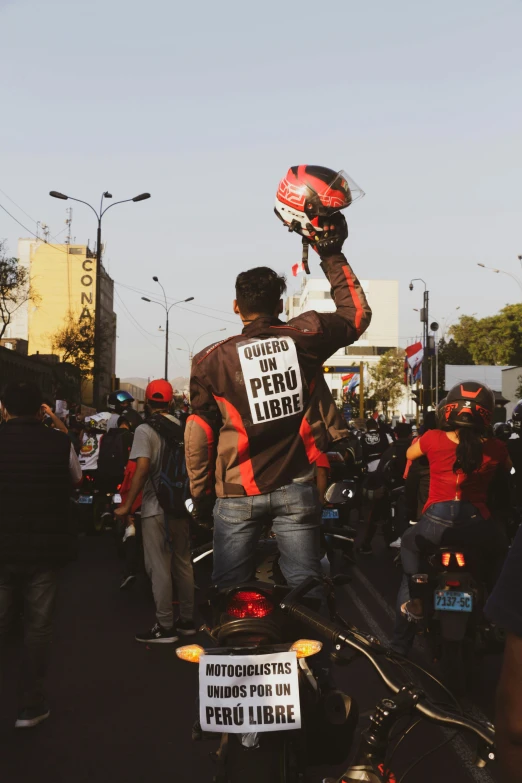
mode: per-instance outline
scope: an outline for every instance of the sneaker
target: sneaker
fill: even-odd
[[[15,728],[26,728],[35,727],[50,717],[50,711],[48,707],[42,706],[43,707],[25,709],[20,712],[15,724]]]
[[[357,550],[359,554],[366,556],[374,555],[373,554],[373,550],[371,546],[362,546]]]
[[[185,620],[179,619],[176,623],[175,628],[176,631],[179,635],[188,636],[194,635],[198,632],[192,620]]]
[[[151,630],[143,633],[136,634],[135,639],[140,642],[147,643],[175,643],[179,638],[176,634],[174,629],[164,629],[158,622]]]
[[[135,581],[137,575],[131,574],[130,575],[123,577],[122,581],[120,585],[120,590],[126,589],[129,586]]]
[[[398,537],[397,539],[389,544],[389,548],[400,549],[401,545],[401,537]]]
[[[411,599],[405,603],[401,605],[401,611],[402,615],[412,622],[419,622],[423,620],[423,610],[422,601],[419,599]]]

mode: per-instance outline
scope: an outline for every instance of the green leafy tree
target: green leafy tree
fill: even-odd
[[[369,369],[370,383],[370,393],[377,404],[382,406],[383,414],[387,418],[389,413],[393,413],[403,394],[404,374],[404,351],[397,349],[391,349],[381,356],[378,363]]]
[[[36,301],[37,297],[31,287],[27,269],[19,264],[18,259],[9,256],[7,252],[7,246],[5,241],[0,241],[0,339],[3,337],[16,311],[24,304],[29,301]]]
[[[516,390],[515,394],[520,398],[522,398],[522,375],[519,375],[517,379],[519,384]]]
[[[522,365],[522,304],[506,305],[497,315],[478,319],[473,316],[461,316],[459,323],[451,328],[450,333],[457,345],[467,349],[475,364],[506,365]]]
[[[443,337],[438,344],[439,385],[439,390],[444,392],[445,388],[445,365],[471,365],[475,364],[471,354],[465,346],[458,345],[453,338],[446,340]]]

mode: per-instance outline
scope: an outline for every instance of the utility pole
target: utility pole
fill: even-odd
[[[422,407],[423,415],[425,415],[429,404],[427,392],[430,374],[429,357],[429,335],[428,331],[429,317],[429,292],[425,281],[421,278],[415,278],[411,280],[409,286],[411,292],[414,288],[413,283],[417,281],[424,283],[423,306],[420,312],[420,319],[423,324],[423,350],[422,373],[422,384],[423,388],[422,403]]]
[[[49,196],[63,200],[74,200],[87,206],[95,213],[98,225],[97,230],[96,263],[95,304],[95,323],[93,369],[93,404],[98,409],[102,404],[100,389],[102,364],[101,359],[101,271],[102,267],[101,260],[102,255],[101,232],[102,219],[107,210],[116,205],[132,201],[137,202],[150,198],[150,193],[143,193],[135,197],[114,202],[103,210],[103,199],[112,199],[112,194],[107,191],[102,193],[99,212],[88,202],[69,196],[57,191],[50,191]]]
[[[165,290],[157,275],[152,278],[161,288],[164,296],[164,302],[160,302],[156,300],[152,300],[146,297],[141,297],[143,301],[150,303],[154,303],[158,304],[164,308],[166,315],[165,342],[165,360],[164,369],[165,373],[164,378],[168,381],[169,346],[169,314],[172,307],[179,304],[192,301],[195,297],[190,297],[173,303],[169,306]]]
[[[359,417],[363,420],[365,417],[365,406],[364,395],[365,391],[364,386],[364,363],[360,361],[359,376],[360,374],[359,385]]]

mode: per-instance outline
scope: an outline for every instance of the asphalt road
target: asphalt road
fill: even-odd
[[[120,566],[109,534],[100,538],[82,538],[79,560],[64,570],[58,602],[49,683],[50,720],[33,730],[15,731],[17,652],[20,640],[16,631],[8,651],[0,707],[0,783],[27,783],[37,780],[52,783],[150,783],[155,780],[170,780],[180,783],[212,780],[213,765],[208,753],[216,748],[214,743],[192,743],[190,737],[197,686],[197,667],[177,660],[172,645],[142,645],[134,642],[134,633],[150,627],[154,621],[153,603],[144,576],[127,592],[118,591]],[[393,555],[377,541],[375,555],[360,562],[353,572],[353,583],[342,589],[339,602],[341,612],[351,622],[383,638],[390,636],[399,574],[393,565]],[[494,766],[482,771],[472,767],[472,741],[460,736],[429,757],[405,779],[405,783],[459,783],[499,781]],[[386,689],[366,661],[357,660],[348,667],[335,670],[339,686],[358,701],[363,726],[376,702],[386,694]],[[417,756],[452,736],[435,726],[420,724],[404,742],[393,765],[398,779]],[[478,716],[490,716],[501,656],[490,656],[484,660],[471,699],[464,705]],[[316,783],[342,769],[312,769],[306,781]],[[421,646],[416,646],[415,660],[434,668]],[[443,698],[433,689],[434,698]]]

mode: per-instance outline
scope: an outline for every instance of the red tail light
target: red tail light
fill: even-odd
[[[233,595],[227,606],[227,613],[233,617],[238,619],[253,618],[262,618],[272,613],[274,609],[272,602],[260,593],[252,591],[239,591]]]
[[[442,564],[444,567],[448,567],[450,563],[451,554],[448,552],[444,552],[441,556],[441,560]]]
[[[455,554],[458,566],[461,568],[465,567],[466,563],[464,554],[459,552]]]
[[[451,580],[446,582],[446,585],[450,587],[460,587],[460,581],[455,580]]]

